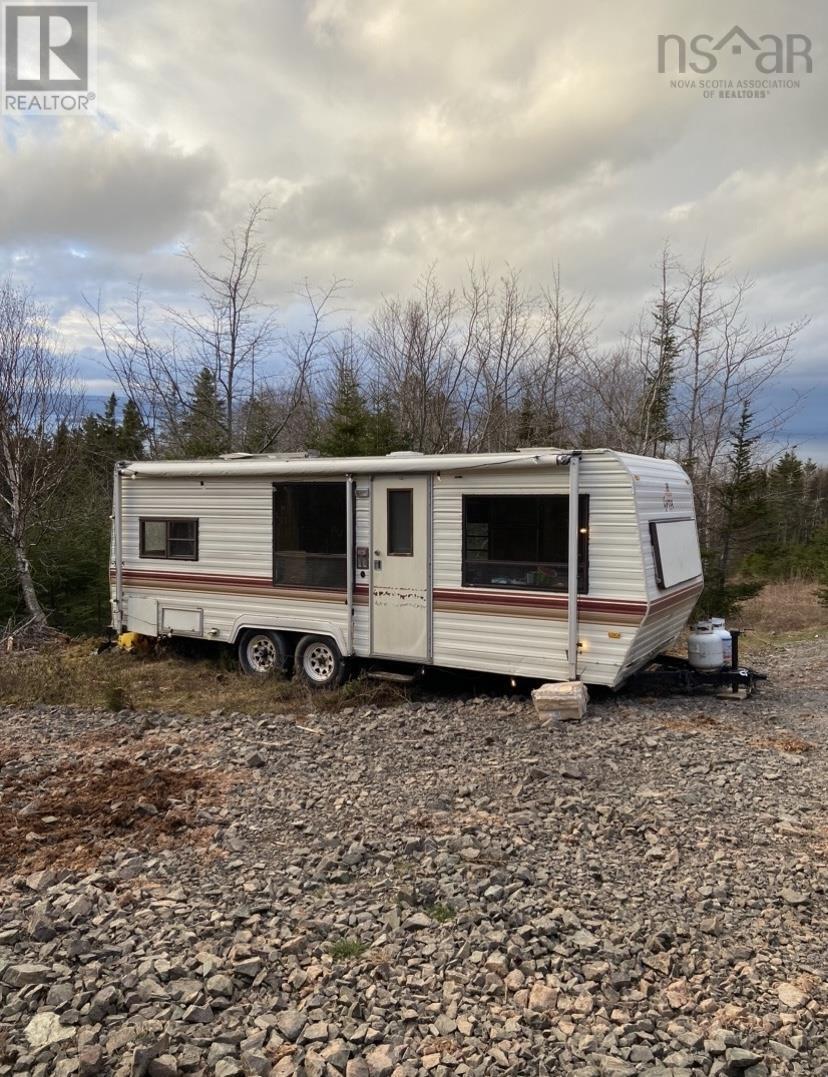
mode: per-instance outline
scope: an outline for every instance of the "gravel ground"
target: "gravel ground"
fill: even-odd
[[[358,1077],[484,1074],[828,1074],[828,941],[826,790],[828,656],[822,639],[777,649],[766,661],[772,679],[750,702],[621,696],[595,700],[584,722],[544,728],[523,698],[441,698],[377,710],[359,706],[336,715],[182,716],[163,713],[101,713],[58,708],[0,709],[0,1074],[58,1075],[295,1074]]]

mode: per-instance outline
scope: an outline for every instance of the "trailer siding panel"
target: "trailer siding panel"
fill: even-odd
[[[651,521],[675,518],[695,518],[695,508],[691,483],[683,469],[676,462],[623,454],[618,457],[633,477],[636,508],[639,524],[639,544],[643,555],[646,593],[650,607],[627,657],[619,679],[624,678],[631,667],[637,668],[673,644],[682,631],[703,587],[703,578],[699,576],[667,589],[659,588],[649,525]]]
[[[204,609],[204,636],[232,643],[243,626],[332,634],[341,648],[346,646],[347,606],[344,592],[314,592],[312,597],[295,590],[287,595],[272,587],[272,481],[265,479],[125,479],[123,486],[124,524],[124,591],[129,616],[130,599],[135,609],[142,599],[155,599],[164,604]],[[139,557],[139,518],[198,518],[198,561],[144,558]]]
[[[557,680],[568,678],[566,594],[547,595],[559,608],[541,611],[535,616],[517,616],[507,611],[461,612],[446,609],[445,591],[459,592],[456,602],[462,605],[464,593],[479,599],[489,595],[495,608],[507,597],[517,601],[528,593],[517,590],[462,588],[462,499],[464,494],[569,494],[568,468],[542,469],[509,474],[506,469],[477,474],[471,471],[442,477],[435,484],[434,507],[434,663],[461,668],[484,668],[508,674]],[[631,476],[612,453],[582,458],[580,491],[589,495],[589,596],[617,600],[642,600],[643,566]],[[613,683],[632,643],[637,625],[625,623],[617,640],[609,635],[620,627],[611,617],[599,621],[594,613],[578,625],[581,654],[578,674],[593,683]]]

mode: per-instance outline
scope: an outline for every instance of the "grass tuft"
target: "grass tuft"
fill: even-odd
[[[343,939],[335,940],[329,947],[328,952],[335,961],[340,961],[355,960],[362,956],[368,948],[366,944],[356,939]]]
[[[118,712],[131,709],[131,703],[126,688],[121,684],[110,682],[104,685],[103,692],[103,704],[109,711]]]
[[[445,923],[450,921],[456,916],[456,911],[452,905],[447,903],[438,902],[426,908],[426,913],[434,920],[439,923]]]
[[[312,712],[334,714],[350,707],[394,705],[406,698],[392,687],[361,677],[329,692],[314,692],[296,680],[279,677],[257,678],[241,674],[231,648],[218,644],[203,643],[174,650],[168,644],[156,653],[130,654],[114,648],[99,654],[94,653],[99,640],[56,641],[36,650],[0,654],[0,701],[12,705],[71,705],[115,711],[153,709],[196,715],[219,710],[249,714],[277,713],[308,714]]]

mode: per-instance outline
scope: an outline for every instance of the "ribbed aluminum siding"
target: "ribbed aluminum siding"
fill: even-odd
[[[124,571],[128,574],[130,570],[213,575],[260,579],[266,582],[272,579],[272,481],[265,479],[156,479],[143,477],[123,480]],[[308,601],[281,597],[275,589],[271,595],[225,594],[181,587],[153,587],[151,583],[125,583],[127,606],[131,595],[157,599],[167,605],[195,606],[204,609],[204,636],[231,642],[244,625],[333,634],[342,649],[346,646],[347,609],[344,599]],[[199,520],[199,561],[152,559],[139,557],[139,517],[191,517]]]
[[[434,661],[438,664],[556,680],[567,679],[567,626],[565,615],[560,619],[471,612],[454,612],[437,609],[434,615]],[[643,601],[645,597],[639,534],[630,475],[613,454],[585,454],[581,470],[581,492],[590,495],[589,596]],[[536,472],[443,475],[434,485],[434,588],[457,589],[462,587],[462,494],[568,494],[569,469],[557,467]],[[578,630],[581,644],[580,676],[590,683],[614,684],[635,635],[634,625],[621,625],[608,614],[606,622],[583,622]],[[496,590],[492,594],[520,596],[521,592]],[[620,632],[618,640],[610,637],[609,632]]]
[[[654,656],[670,647],[684,628],[703,585],[703,578],[699,576],[669,589],[659,589],[649,525],[652,520],[686,517],[696,518],[691,483],[683,469],[675,462],[619,453],[619,460],[632,476],[639,524],[640,544],[644,561],[647,598],[652,602],[685,592],[686,597],[666,609],[650,611],[640,629],[625,663],[625,675]]]

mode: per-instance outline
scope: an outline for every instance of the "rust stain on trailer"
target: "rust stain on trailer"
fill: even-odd
[[[426,594],[424,590],[388,587],[379,588],[375,587],[373,591],[373,602],[376,607],[388,608],[386,607],[426,609]]]

